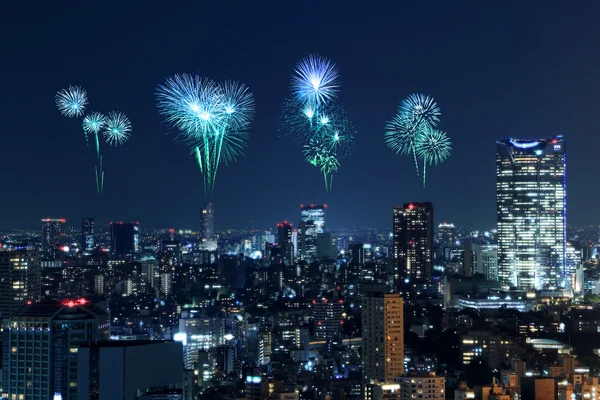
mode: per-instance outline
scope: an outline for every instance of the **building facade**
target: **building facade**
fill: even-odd
[[[109,340],[109,320],[107,311],[83,299],[74,299],[60,302],[26,304],[3,323],[3,395],[10,399],[46,400],[56,398],[67,400],[77,399],[77,364],[79,345],[98,340]]]
[[[0,248],[0,318],[6,318],[10,316],[28,301],[39,301],[41,296],[41,267],[39,253],[33,246],[19,245],[5,245]]]
[[[566,144],[562,134],[551,138],[536,140],[526,140],[506,138],[497,143],[497,210],[499,278],[505,285],[521,288],[531,288],[540,289],[548,287],[566,286],[565,276],[566,226]]]
[[[111,249],[114,255],[119,256],[127,255],[139,252],[139,223],[135,222],[136,223],[111,222]]]
[[[424,203],[408,203],[394,208],[393,217],[393,259],[395,276],[396,280],[430,279],[433,265],[433,242],[434,238],[433,223],[433,203]]]
[[[292,224],[287,221],[282,222],[277,224],[277,243],[280,248],[284,263],[288,266],[294,264],[294,247],[292,238],[293,230]]]
[[[45,218],[41,220],[42,228],[42,251],[44,255],[54,257],[61,247],[64,244],[66,219],[62,218]]]
[[[364,383],[390,383],[395,378],[404,374],[404,335],[403,298],[398,294],[374,294],[365,296],[361,299],[362,331],[362,370]]]
[[[95,246],[94,229],[94,218],[84,218],[82,221],[82,226],[81,247],[83,252],[89,253],[93,250]]]
[[[309,262],[316,260],[317,256],[317,238],[318,234],[323,233],[324,229],[326,204],[320,205],[312,204],[310,205],[301,205],[301,220],[299,228],[300,244],[300,258]]]

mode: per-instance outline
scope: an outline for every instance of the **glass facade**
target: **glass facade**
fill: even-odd
[[[499,278],[507,286],[539,289],[566,285],[565,257],[566,237],[566,144],[561,134],[547,139],[535,140],[526,140],[506,138],[497,143],[497,206]]]
[[[316,244],[317,240],[317,235],[324,232],[325,213],[326,205],[313,205],[301,205],[301,220],[299,233],[301,242],[300,248],[301,250],[301,259],[308,261],[315,261],[317,254],[317,248]]]

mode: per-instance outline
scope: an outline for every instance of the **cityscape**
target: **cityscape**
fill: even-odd
[[[595,127],[600,4],[548,2],[542,7],[523,3],[495,5],[445,2],[370,4],[338,3],[150,3],[12,4],[2,5],[6,87],[3,106],[2,198],[0,212],[0,399],[16,400],[600,400],[600,220],[595,210]]]

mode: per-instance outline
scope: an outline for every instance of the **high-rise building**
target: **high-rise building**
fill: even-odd
[[[181,343],[172,341],[136,341],[127,340],[123,341],[112,340],[104,342],[89,342],[82,345],[77,352],[78,364],[77,385],[78,399],[119,400],[134,400],[139,399],[139,393],[156,391],[161,388],[165,391],[181,390],[183,383],[183,368],[182,364],[183,352]],[[183,398],[178,396],[173,393],[173,398]]]
[[[313,204],[309,205],[301,205],[301,220],[299,228],[300,246],[300,258],[309,262],[314,261],[317,257],[317,235],[324,232],[325,214],[326,204],[320,205]]]
[[[67,220],[63,218],[45,218],[41,220],[42,228],[42,250],[45,255],[54,256],[59,250],[64,243],[65,231],[64,227]]]
[[[403,298],[398,294],[375,294],[362,297],[361,303],[362,327],[362,362],[363,382],[368,383],[390,383],[396,378],[404,374],[404,333]]]
[[[9,399],[21,399],[44,400],[59,398],[66,400],[77,400],[78,349],[79,345],[99,340],[109,340],[109,319],[106,311],[84,299],[74,299],[60,302],[26,304],[3,323],[3,396]]]
[[[443,246],[452,245],[454,244],[457,238],[457,234],[455,224],[444,221],[438,225],[437,235],[438,237],[438,243]]]
[[[341,328],[342,327],[341,322],[343,318],[344,309],[342,301],[330,300],[324,298],[313,300],[312,308],[313,312],[314,327],[315,336],[320,339],[331,340],[340,338]]]
[[[330,259],[334,259],[338,256],[337,239],[337,235],[334,233],[328,232],[318,233],[316,242],[317,246],[317,259],[324,259],[322,258]]]
[[[526,140],[506,138],[497,143],[497,185],[498,260],[500,280],[507,286],[513,286],[526,289],[531,288],[541,289],[546,287],[569,286],[565,279],[566,225],[566,144],[562,134],[545,139],[535,140]]]
[[[349,247],[347,255],[348,255],[348,261],[351,265],[356,266],[363,266],[365,263],[365,258],[364,243],[350,243]]]
[[[90,252],[94,249],[95,245],[94,230],[94,218],[84,218],[82,221],[82,228],[81,247],[84,252]]]
[[[39,301],[41,296],[41,269],[39,255],[37,251],[33,246],[19,245],[10,245],[4,244],[0,249],[0,319],[9,317],[27,301]]]
[[[425,203],[408,203],[394,208],[393,217],[393,257],[395,276],[397,282],[408,279],[430,279],[433,265],[433,204],[425,201]]]
[[[214,207],[213,203],[206,203],[202,209],[200,217],[200,236],[199,238],[201,242],[206,242],[214,240],[215,235],[214,220]]]
[[[418,375],[412,374],[398,378],[397,381],[401,388],[400,400],[410,400],[418,398],[436,400],[443,400],[446,398],[445,389],[445,378],[436,376],[435,372],[431,372],[424,375]]]
[[[111,251],[117,256],[127,255],[139,252],[139,223],[135,222],[136,223],[111,222]]]
[[[481,244],[469,242],[464,244],[463,263],[465,276],[471,276],[476,273],[483,274],[488,281],[498,281],[498,265],[497,254],[498,248],[496,244]]]
[[[292,224],[287,221],[282,222],[277,224],[278,235],[277,239],[279,248],[280,248],[284,263],[289,266],[293,264],[294,260],[294,249],[292,237],[293,229]]]

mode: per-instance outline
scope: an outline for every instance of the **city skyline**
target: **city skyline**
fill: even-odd
[[[563,132],[570,145],[568,214],[572,223],[599,222],[600,217],[587,218],[583,210],[590,191],[587,164],[599,139],[589,135],[595,102],[590,101],[597,90],[590,39],[599,28],[589,19],[593,12],[580,12],[577,20],[562,18],[580,5],[545,8],[541,11],[532,6],[498,9],[440,4],[433,14],[426,6],[412,5],[407,10],[397,5],[331,20],[324,15],[338,15],[334,6],[328,4],[320,15],[309,20],[277,8],[266,21],[260,7],[236,11],[229,22],[237,25],[235,32],[211,22],[201,26],[202,33],[224,28],[224,38],[207,43],[202,51],[189,51],[199,44],[188,34],[193,10],[175,10],[161,18],[163,9],[123,6],[112,29],[106,29],[108,8],[87,5],[62,15],[46,6],[27,11],[20,5],[12,3],[6,15],[30,15],[21,26],[9,21],[2,28],[8,40],[7,57],[14,61],[3,66],[8,77],[7,90],[15,95],[0,108],[7,132],[24,132],[5,135],[4,145],[11,149],[0,163],[5,172],[17,165],[19,173],[5,175],[6,183],[21,195],[4,199],[0,214],[1,228],[34,227],[39,216],[62,215],[71,221],[90,214],[101,225],[112,219],[139,220],[148,226],[191,226],[203,203],[213,201],[221,211],[218,226],[270,226],[283,219],[294,220],[300,202],[328,203],[331,207],[330,226],[388,226],[387,210],[408,201],[432,201],[440,217],[461,224],[491,225],[495,222],[494,143],[505,136],[538,139]],[[197,167],[185,149],[172,143],[175,131],[168,131],[156,109],[153,91],[156,84],[177,71],[191,71],[217,79],[230,77],[245,82],[255,94],[257,114],[251,130],[247,154],[236,163],[221,168],[213,197],[206,196]],[[298,59],[313,52],[331,58],[339,68],[343,85],[340,97],[357,127],[356,149],[336,174],[331,194],[326,194],[319,171],[306,164],[290,139],[277,133],[277,117],[289,89],[290,72]],[[398,157],[386,147],[383,138],[385,124],[401,100],[411,93],[426,93],[434,97],[442,110],[445,130],[452,134],[453,154],[442,166],[429,168],[427,189],[423,189],[410,157]],[[126,146],[103,154],[107,179],[101,198],[90,183],[94,168],[77,123],[61,116],[53,105],[54,92],[71,84],[84,86],[98,109],[126,108],[136,132]],[[423,20],[426,46],[417,45],[411,38],[417,23],[409,15],[425,13],[432,18]],[[300,21],[307,24],[307,36],[292,32],[285,35],[273,35]],[[62,60],[61,69],[48,64],[47,75],[35,73],[35,65],[56,59]],[[178,188],[175,199],[172,190],[158,190],[156,182],[164,181]],[[201,12],[228,12],[213,3]],[[152,20],[165,27],[158,33],[144,22]],[[25,185],[23,176],[40,176],[35,185]],[[102,56],[110,49],[116,59],[128,60],[114,63]],[[365,21],[372,21],[360,33],[350,28]],[[23,125],[27,110],[36,110],[36,116]],[[143,43],[171,43],[158,49]],[[54,30],[60,41],[42,34]],[[86,10],[85,23],[74,14]],[[84,47],[90,51],[79,54],[71,49]],[[537,49],[535,60],[529,56],[531,48]],[[260,196],[247,196],[261,187]],[[361,53],[355,53],[355,44],[360,43]],[[366,67],[356,60],[371,60]],[[102,40],[91,31],[103,32]]]

